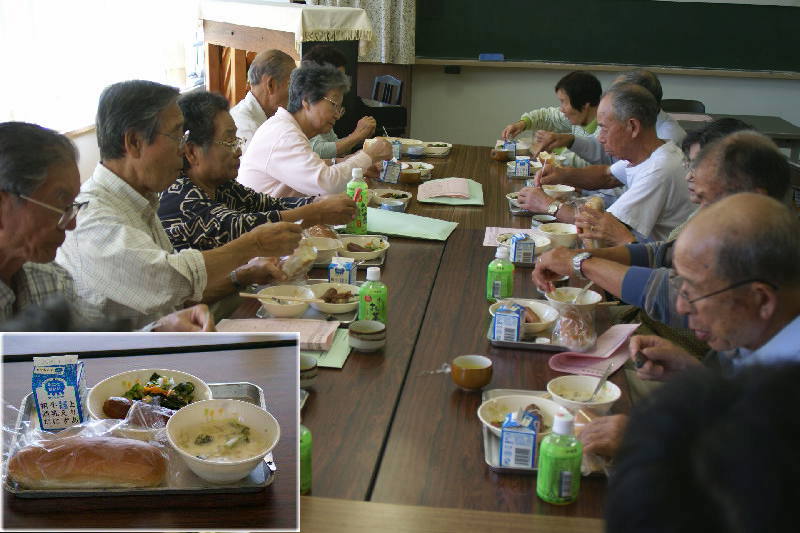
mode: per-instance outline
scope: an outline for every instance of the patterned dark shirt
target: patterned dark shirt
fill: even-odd
[[[169,238],[176,250],[191,248],[202,250],[212,249],[225,244],[264,223],[281,221],[279,211],[291,209],[313,202],[314,197],[291,198],[274,198],[266,194],[256,192],[234,180],[229,181],[218,187],[213,200],[186,176],[182,176],[161,194],[158,215]]]

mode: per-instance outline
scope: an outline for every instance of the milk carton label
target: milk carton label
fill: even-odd
[[[530,176],[530,156],[515,156],[515,176]]]
[[[384,160],[382,163],[382,170],[379,179],[382,181],[389,183],[397,183],[399,179],[401,168],[401,164],[396,161],[390,161]]]
[[[516,148],[517,142],[514,140],[508,140],[503,143],[502,148],[509,151],[509,155],[511,159],[516,159]]]
[[[34,357],[34,365],[32,377],[32,390],[35,402],[40,428],[47,430],[60,430],[73,425],[81,423],[89,417],[86,411],[86,400],[87,392],[85,384],[84,363],[78,360],[77,354],[65,356]]]
[[[328,282],[339,283],[354,284],[356,280],[356,272],[357,268],[353,258],[339,257],[333,257],[328,268]]]
[[[527,265],[534,265],[535,245],[535,241],[530,235],[523,233],[513,234],[511,239],[510,258],[511,261],[516,264]]]
[[[494,339],[509,342],[517,342],[521,337],[521,327],[523,322],[524,310],[522,306],[514,303],[503,304],[496,310],[492,326]]]
[[[526,411],[507,414],[501,429],[501,441],[499,449],[499,462],[501,466],[509,468],[516,468],[533,469],[536,461],[536,444],[538,424],[538,416]]]

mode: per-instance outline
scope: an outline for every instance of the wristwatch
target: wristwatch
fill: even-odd
[[[553,216],[554,217],[558,210],[563,204],[564,203],[558,200],[554,200],[547,208],[547,214]]]
[[[230,272],[229,277],[230,280],[234,287],[236,291],[240,291],[244,289],[241,283],[238,279],[236,269],[235,269]]]
[[[583,262],[588,259],[592,257],[592,254],[588,252],[582,252],[575,255],[572,259],[572,267],[575,274],[581,278],[586,279],[581,270]]]

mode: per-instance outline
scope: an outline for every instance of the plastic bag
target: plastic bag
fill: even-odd
[[[288,281],[298,281],[306,278],[308,273],[311,269],[317,257],[317,249],[309,243],[308,239],[302,238],[298,246],[291,255],[282,257],[279,262],[279,266],[286,276]]]
[[[597,337],[594,315],[594,309],[580,309],[575,306],[570,306],[567,304],[561,304],[560,316],[554,328],[553,333],[552,340],[554,344],[566,347],[569,351],[585,352],[591,349],[595,344]]]

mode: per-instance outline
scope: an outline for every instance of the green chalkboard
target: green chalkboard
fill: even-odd
[[[650,0],[573,0],[551,1],[528,0],[419,0],[417,4],[416,53],[418,57],[444,59],[478,59],[479,53],[503,53],[506,61],[539,61],[592,64],[616,64],[732,70],[800,72],[800,8],[693,2],[669,2]]]

